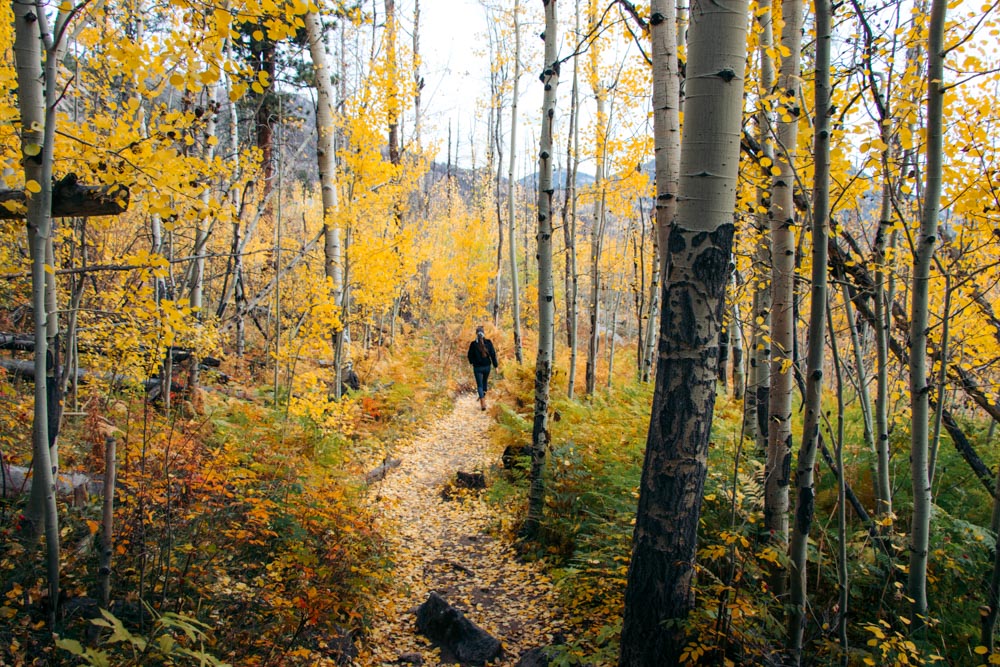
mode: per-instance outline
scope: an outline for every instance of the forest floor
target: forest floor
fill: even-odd
[[[440,651],[416,631],[415,612],[434,590],[469,619],[501,641],[505,654],[499,665],[515,665],[524,650],[552,644],[565,630],[564,616],[551,583],[536,564],[523,561],[500,526],[497,510],[473,492],[466,492],[452,500],[444,500],[442,491],[458,471],[484,471],[489,482],[491,466],[500,461],[500,452],[493,451],[487,432],[491,422],[488,412],[482,412],[474,394],[460,395],[452,412],[426,428],[415,439],[392,454],[403,463],[370,489],[371,499],[382,514],[385,533],[392,549],[394,588],[385,600],[356,661],[364,667],[416,662],[419,655],[423,665],[443,665]]]

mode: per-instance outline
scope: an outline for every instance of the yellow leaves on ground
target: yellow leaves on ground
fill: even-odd
[[[402,465],[369,491],[369,503],[381,516],[393,552],[395,587],[373,625],[360,657],[362,665],[383,665],[395,663],[401,653],[414,652],[422,654],[425,664],[435,664],[439,657],[424,638],[415,633],[413,611],[433,589],[503,643],[507,657],[502,664],[514,664],[523,650],[550,644],[554,633],[569,630],[551,583],[535,565],[521,562],[504,536],[495,534],[496,511],[471,493],[446,502],[441,497],[442,486],[458,471],[484,470],[499,454],[493,451],[486,433],[489,422],[472,394],[459,397],[453,413],[389,454],[402,459]]]

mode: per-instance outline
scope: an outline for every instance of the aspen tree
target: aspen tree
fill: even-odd
[[[596,390],[596,369],[598,361],[600,333],[600,293],[602,288],[600,267],[605,221],[605,171],[607,160],[607,139],[608,127],[607,98],[608,90],[601,79],[600,67],[602,51],[599,37],[595,37],[590,45],[589,60],[589,80],[596,100],[595,139],[595,173],[593,190],[595,197],[591,230],[590,258],[591,262],[589,305],[588,309],[590,326],[585,372],[585,392],[589,397]],[[588,10],[588,32],[595,35],[598,30],[598,9],[596,0],[591,0]]]
[[[334,305],[343,311],[343,276],[341,238],[341,231],[338,219],[338,201],[335,154],[335,113],[334,108],[336,95],[326,39],[320,13],[311,11],[304,16],[311,58],[312,58],[317,99],[316,121],[317,129],[317,158],[320,181],[323,218],[324,258],[324,276],[328,283]],[[334,370],[334,396],[339,399],[342,388],[342,375],[343,325],[333,332]]]
[[[517,151],[516,139],[517,133],[521,45],[520,31],[519,0],[514,0],[513,11],[514,35],[515,42],[513,84],[511,108],[510,147],[508,174],[509,193],[507,198],[509,267],[511,279],[511,306],[515,356],[519,365],[523,362],[521,331],[520,290],[517,261],[516,226],[514,188],[514,179]]]
[[[565,263],[567,342],[570,352],[567,386],[567,395],[571,400],[575,395],[576,372],[578,352],[578,332],[579,278],[577,268],[576,241],[577,235],[577,206],[578,200],[576,183],[580,160],[579,155],[579,55],[575,51],[573,55],[573,71],[571,88],[569,126],[567,133],[567,167],[563,220],[566,255]],[[580,1],[574,0],[574,34],[579,39],[580,27]]]
[[[897,144],[893,136],[893,120],[889,108],[890,96],[874,70],[873,59],[875,36],[860,5],[854,2],[855,11],[864,35],[863,63],[872,100],[879,122],[880,140],[883,146],[880,157],[881,179],[882,177],[880,212],[872,249],[875,281],[873,299],[873,307],[876,324],[874,328],[875,352],[876,395],[872,422],[876,456],[876,512],[883,529],[892,517],[892,493],[890,476],[889,427],[889,389],[888,340],[891,323],[892,290],[887,250],[888,237],[892,226],[893,189],[890,163]],[[864,387],[860,380],[862,371],[859,366],[859,386]],[[908,52],[907,61],[912,58]]]
[[[745,337],[741,311],[738,299],[737,271],[733,270],[731,284],[732,302],[730,308],[730,328],[731,332],[730,339],[731,350],[733,391],[732,395],[735,400],[743,400],[746,382],[745,347]]]
[[[539,178],[537,196],[537,207],[538,317],[538,345],[536,358],[529,498],[528,512],[524,527],[525,534],[533,537],[539,529],[544,503],[544,477],[546,450],[550,441],[548,422],[554,328],[554,307],[555,301],[552,262],[552,224],[554,127],[558,85],[561,63],[557,56],[557,15],[556,0],[542,0],[545,14],[543,69],[541,79],[544,87],[538,161]]]
[[[214,221],[215,215],[212,211],[212,180],[210,170],[206,175],[200,199],[203,207],[195,233],[193,248],[194,261],[191,265],[191,274],[189,283],[191,308],[198,318],[202,316],[207,245]],[[211,169],[218,141],[217,132],[219,104],[217,98],[219,85],[216,81],[207,85],[205,92],[206,103],[204,113],[206,120],[204,135],[203,159],[207,169]],[[188,390],[192,400],[200,382],[199,363],[198,357],[192,357],[188,373]],[[221,53],[213,55],[220,57]]]
[[[701,498],[707,470],[708,439],[714,409],[718,336],[722,321],[734,229],[733,218],[738,167],[747,27],[747,2],[722,0],[692,6],[688,43],[686,121],[681,152],[677,216],[670,229],[663,293],[656,383],[642,475],[625,600],[619,662],[622,667],[649,667],[683,663],[686,639],[683,622],[693,606],[693,582]]]
[[[676,3],[672,0],[653,0],[650,7],[650,27],[652,42],[653,78],[653,101],[655,180],[656,186],[654,255],[657,261],[653,274],[652,287],[657,290],[661,279],[666,274],[667,246],[670,226],[676,213],[681,138],[680,125],[680,85]],[[650,324],[647,334],[647,349],[644,361],[643,375],[644,381],[649,381],[655,351],[657,347],[654,325],[655,321],[653,305],[657,302],[653,297],[650,309]]]
[[[34,412],[32,438],[33,480],[28,508],[30,537],[36,539],[44,531],[46,542],[46,566],[50,604],[48,618],[49,626],[54,627],[59,596],[60,556],[59,521],[55,495],[54,471],[50,452],[48,386],[56,378],[49,376],[47,367],[49,318],[56,316],[48,310],[46,300],[46,247],[52,233],[51,201],[57,101],[61,92],[57,84],[57,72],[65,29],[77,10],[56,13],[53,29],[49,27],[45,6],[14,1],[13,8],[15,26],[14,51],[16,63],[18,108],[20,112],[22,161],[25,191],[28,196],[26,218],[32,265],[31,271],[34,336]]]
[[[914,622],[922,625],[927,616],[927,565],[930,533],[931,495],[928,464],[929,388],[926,362],[928,338],[928,298],[931,263],[937,242],[943,167],[943,100],[946,87],[943,80],[945,19],[947,4],[945,0],[931,0],[927,55],[926,160],[924,199],[914,258],[911,292],[909,342],[911,429],[911,445],[910,460],[913,507],[908,578],[908,595],[913,601]]]
[[[397,34],[395,0],[384,0],[385,18],[385,35],[386,61],[388,69],[387,75],[389,88],[387,96],[388,147],[390,163],[398,167],[400,163],[399,129],[400,113],[397,74],[397,65],[396,42]]]
[[[790,550],[790,611],[788,619],[788,646],[793,664],[801,664],[804,632],[806,623],[808,544],[815,505],[814,469],[819,441],[822,405],[827,301],[827,245],[829,234],[830,202],[830,123],[831,103],[830,48],[833,7],[830,0],[816,0],[815,13],[816,46],[815,61],[814,177],[812,231],[812,265],[805,410],[802,439],[798,455],[795,483],[797,489],[794,524]]]
[[[750,380],[746,398],[744,423],[746,432],[754,437],[759,452],[766,453],[768,438],[768,410],[770,390],[770,333],[772,296],[770,275],[770,238],[767,221],[767,203],[770,191],[763,184],[770,181],[770,170],[773,164],[773,151],[770,130],[772,122],[771,98],[775,75],[771,53],[773,46],[773,6],[771,0],[758,0],[755,16],[759,31],[758,38],[759,79],[755,120],[756,136],[761,152],[761,185],[757,186],[756,209],[752,219],[757,237],[753,258],[753,292],[751,309],[753,324],[751,337]]]
[[[980,644],[986,647],[989,655],[994,654],[994,632],[1000,612],[1000,547],[995,546],[993,553],[993,562],[986,593],[987,611],[980,614],[981,631]],[[1000,469],[999,467],[994,487],[993,507],[990,527],[995,535],[1000,534]]]
[[[776,134],[778,146],[771,193],[770,219],[772,282],[771,341],[771,384],[768,414],[768,447],[765,486],[765,527],[778,548],[783,548],[788,539],[789,488],[792,458],[792,433],[791,429],[795,325],[794,316],[795,243],[795,212],[793,199],[795,179],[793,159],[796,151],[801,79],[799,68],[802,34],[803,8],[802,0],[785,0],[782,4],[783,25],[781,43],[782,58],[777,81],[777,109]],[[781,595],[785,589],[785,574],[779,571],[773,574],[771,585],[776,594]]]

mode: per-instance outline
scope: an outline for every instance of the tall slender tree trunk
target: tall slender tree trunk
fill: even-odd
[[[841,297],[844,303],[844,312],[850,338],[856,373],[856,390],[862,412],[864,435],[864,439],[868,448],[873,454],[876,450],[873,423],[873,413],[868,386],[868,380],[864,360],[864,350],[858,330],[854,309],[850,294],[850,288],[847,283],[843,281],[841,289]]]
[[[46,247],[52,231],[51,210],[55,127],[56,121],[55,107],[59,92],[57,87],[58,45],[53,44],[44,9],[34,4],[16,2],[12,2],[15,25],[14,55],[16,64],[17,92],[20,120],[25,190],[32,195],[28,200],[26,218],[32,265],[32,299],[34,334],[34,410],[32,440],[33,478],[28,507],[29,539],[36,540],[44,531],[46,542],[46,563],[49,599],[49,626],[54,627],[59,596],[60,548],[58,518],[49,432],[48,385],[56,380],[49,372],[48,329],[49,314],[46,301]],[[61,11],[56,14],[56,34],[61,34],[65,18]],[[46,60],[43,74],[43,51]]]
[[[753,218],[757,237],[753,258],[752,328],[750,358],[750,381],[746,398],[744,421],[746,434],[751,434],[760,453],[767,453],[770,380],[771,321],[772,294],[770,275],[770,252],[771,246],[766,204],[769,199],[769,191],[764,184],[770,181],[769,175],[774,155],[771,136],[771,104],[769,100],[775,77],[771,51],[773,47],[773,6],[771,0],[760,0],[756,17],[759,28],[758,58],[760,62],[758,104],[756,116],[757,139],[761,149],[761,184],[757,189],[757,209]]]
[[[795,305],[794,285],[795,275],[795,212],[793,199],[795,180],[793,161],[796,153],[801,78],[799,65],[802,35],[803,7],[801,0],[784,0],[782,7],[783,26],[781,44],[786,55],[781,62],[778,79],[779,108],[776,133],[778,146],[776,161],[779,171],[772,182],[771,205],[769,212],[772,249],[771,380],[765,489],[765,526],[778,549],[783,549],[788,541],[789,490],[792,456],[792,399],[794,375]],[[771,589],[779,596],[784,594],[786,587],[786,574],[778,569],[771,577]]]
[[[864,32],[863,61],[868,74],[868,86],[880,125],[880,138],[884,146],[881,156],[881,175],[882,181],[880,214],[873,247],[875,271],[874,311],[877,324],[875,328],[876,362],[876,394],[874,424],[877,434],[875,449],[876,456],[875,485],[876,508],[880,529],[886,528],[891,516],[892,504],[889,464],[888,417],[889,386],[888,369],[888,340],[892,325],[890,273],[887,263],[886,237],[892,227],[892,175],[891,158],[898,144],[893,137],[893,123],[888,105],[890,101],[884,91],[888,89],[874,73],[872,62],[876,37],[863,16],[859,6],[855,4]],[[908,50],[906,69],[914,64],[912,50]]]
[[[385,16],[385,35],[386,59],[390,70],[388,74],[389,88],[387,98],[388,126],[388,147],[390,163],[396,166],[400,164],[399,130],[400,112],[399,106],[397,77],[396,18],[395,0],[385,0],[384,4]]]
[[[995,653],[994,632],[1000,612],[1000,545],[995,545],[993,553],[993,565],[986,593],[987,610],[985,614],[981,614],[981,633],[980,644],[987,647],[988,653],[984,658],[983,664],[988,664],[989,657]],[[1000,534],[1000,468],[998,468],[994,489],[993,505],[990,528],[995,535]],[[987,444],[993,438],[987,437]],[[991,421],[991,427],[997,422]]]
[[[536,360],[534,413],[532,434],[529,503],[524,532],[531,537],[536,536],[542,518],[545,486],[544,482],[546,450],[550,441],[548,429],[548,415],[552,366],[555,297],[552,265],[553,157],[554,144],[553,140],[558,84],[561,64],[557,55],[558,34],[556,0],[542,0],[545,12],[545,40],[543,69],[541,77],[544,87],[538,165],[539,179],[537,199],[538,317],[538,344]]]
[[[415,92],[413,104],[414,108],[414,141],[418,148],[422,148],[422,117],[421,94],[425,82],[420,72],[420,44],[419,40],[420,30],[420,0],[414,0],[414,10],[412,44],[414,64],[414,74]]]
[[[658,262],[652,281],[652,289],[658,289],[659,283],[667,274],[669,231],[676,214],[681,144],[680,119],[680,83],[676,2],[672,0],[653,0],[650,7],[650,24],[652,44],[655,176],[656,193],[655,208],[654,254]],[[647,350],[643,373],[644,380],[649,381],[653,365],[654,350],[658,349],[654,315],[656,299],[651,299],[650,314],[650,325],[647,332]]]
[[[830,72],[832,17],[833,11],[832,0],[816,0],[815,9],[816,50],[815,59],[814,182],[813,196],[811,296],[807,362],[807,380],[802,442],[798,456],[795,482],[797,491],[795,516],[790,551],[790,571],[791,593],[788,623],[788,647],[794,664],[801,664],[806,620],[808,545],[815,504],[814,468],[819,441],[822,406],[827,300],[827,261],[830,211],[829,185],[830,179],[830,143],[831,87]]]
[[[649,305],[644,342],[645,348],[642,359],[641,382],[651,382],[658,339],[660,284],[662,272],[662,261],[658,234],[655,230],[652,235],[653,249],[653,262],[649,298]]]
[[[910,455],[913,504],[908,581],[908,593],[913,602],[914,623],[921,624],[928,611],[926,583],[931,511],[931,492],[928,467],[929,390],[927,365],[928,319],[928,301],[931,263],[937,241],[943,166],[943,101],[945,89],[943,78],[945,18],[947,5],[946,0],[931,0],[928,45],[926,128],[926,166],[924,200],[913,268],[910,315],[910,359],[911,450]]]
[[[330,56],[320,14],[316,12],[308,12],[305,17],[306,29],[313,66],[317,98],[316,122],[317,126],[317,158],[323,211],[324,265],[324,275],[334,304],[341,309],[341,326],[332,333],[331,343],[334,355],[334,398],[340,399],[342,384],[342,361],[341,357],[345,314],[343,310],[343,280],[341,232],[337,218],[338,208],[338,196],[336,179],[335,144],[336,133],[335,120],[335,108],[336,92],[330,64]]]
[[[732,299],[730,309],[730,338],[732,367],[733,399],[738,400],[743,400],[746,383],[745,351],[745,338],[742,318],[736,291],[737,287],[736,276],[736,271],[733,271],[733,277],[731,281]]]
[[[573,58],[573,71],[570,102],[570,115],[567,136],[567,166],[564,214],[564,226],[566,253],[565,269],[566,273],[566,301],[567,341],[570,354],[567,384],[567,397],[573,399],[575,394],[576,372],[578,353],[578,297],[579,279],[577,267],[576,241],[577,235],[577,192],[576,183],[579,164],[579,121],[578,116],[579,94],[579,55],[574,53]],[[579,0],[574,1],[574,35],[579,36],[579,27],[580,13]]]
[[[190,304],[198,319],[202,317],[204,297],[205,267],[208,241],[214,221],[210,206],[213,183],[211,171],[217,143],[217,126],[219,105],[217,99],[218,83],[208,84],[206,91],[206,124],[204,134],[205,140],[203,159],[207,174],[201,196],[202,205],[205,211],[197,226],[193,250],[194,259],[190,283]],[[188,390],[192,400],[200,382],[199,361],[198,356],[193,356],[188,371]]]
[[[596,390],[596,373],[599,355],[600,327],[600,303],[601,279],[600,268],[605,220],[605,174],[608,126],[607,101],[608,90],[601,80],[602,51],[598,38],[590,44],[588,78],[596,100],[595,134],[595,173],[593,189],[595,198],[591,230],[589,314],[590,327],[585,370],[585,392],[589,397]],[[594,35],[599,29],[599,8],[596,0],[591,0],[588,7],[588,30]]]
[[[589,314],[590,326],[585,373],[585,391],[588,396],[593,394],[596,388],[596,371],[599,354],[600,326],[600,297],[601,283],[600,262],[602,251],[605,216],[604,172],[605,164],[606,101],[605,90],[598,82],[594,89],[597,99],[597,144],[594,188],[595,196],[594,212],[591,233],[591,263],[589,305]]]
[[[747,30],[747,3],[742,0],[721,0],[692,6],[687,69],[686,125],[681,153],[677,216],[670,229],[664,285],[656,384],[641,483],[626,594],[619,663],[623,667],[655,667],[678,664],[687,639],[683,623],[694,603],[693,583],[701,497],[707,470],[707,448],[714,407],[718,335],[722,322],[734,227],[733,216],[737,178]]]
[[[521,48],[519,6],[519,0],[514,0],[513,11],[515,45],[513,87],[511,107],[511,118],[508,181],[509,192],[507,201],[509,265],[511,280],[512,318],[515,356],[518,364],[523,363],[521,332],[520,299],[520,290],[518,273],[516,239],[515,192],[514,177],[516,164],[517,148],[516,142]]]

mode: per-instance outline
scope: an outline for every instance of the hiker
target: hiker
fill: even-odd
[[[473,368],[476,381],[478,395],[482,411],[486,411],[485,394],[488,388],[487,381],[492,367],[498,369],[498,361],[493,343],[485,337],[484,327],[479,325],[476,329],[476,338],[469,344],[468,359]]]

